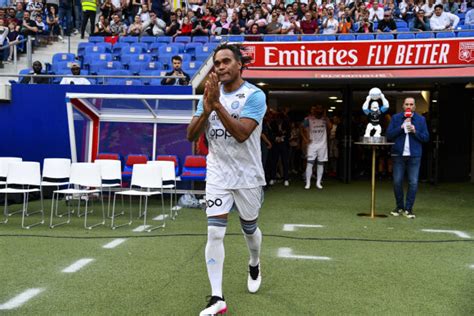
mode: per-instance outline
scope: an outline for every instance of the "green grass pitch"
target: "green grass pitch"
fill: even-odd
[[[420,184],[414,211],[417,216],[414,220],[393,217],[373,219],[355,216],[361,212],[368,212],[370,205],[370,183],[364,181],[348,184],[327,180],[323,190],[304,190],[302,182],[292,182],[288,189],[279,184],[267,191],[259,222],[264,237],[261,258],[263,282],[258,294],[248,294],[246,288],[248,253],[236,213],[231,214],[225,240],[224,294],[229,308],[228,315],[474,315],[474,186],[470,184],[444,184],[437,186]],[[71,224],[51,229],[44,225],[27,230],[21,230],[19,215],[13,215],[7,225],[0,225],[0,306],[29,288],[44,288],[43,292],[13,310],[0,310],[1,315],[197,315],[205,305],[205,298],[210,292],[204,260],[207,221],[204,212],[198,209],[183,209],[175,221],[168,220],[165,230],[138,233],[131,230],[143,223],[136,218],[132,225],[112,231],[108,225],[87,231],[83,228],[83,218],[73,217]],[[391,183],[378,183],[377,192],[377,213],[388,214],[394,205]],[[291,248],[294,255],[331,257],[328,261],[278,257],[279,248]],[[75,273],[66,274],[60,271],[81,258],[94,258],[92,262]],[[453,234],[423,232],[422,229],[460,230],[472,237],[461,238]],[[283,231],[283,224],[324,225],[320,228],[300,228],[293,231]],[[103,249],[103,245],[119,237],[128,239],[114,249]],[[50,213],[50,201],[46,200],[47,217]],[[39,202],[32,202],[30,208],[38,207]],[[96,214],[91,217],[92,222],[98,218]]]

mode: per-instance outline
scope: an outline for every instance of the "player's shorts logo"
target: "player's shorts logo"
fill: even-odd
[[[222,204],[222,200],[218,198],[219,199],[211,200],[206,200],[207,206],[210,208],[214,206],[214,205],[220,207]]]
[[[463,61],[468,62],[474,61],[474,42],[472,41],[470,42],[461,42],[459,48],[459,57],[458,55],[459,60]]]

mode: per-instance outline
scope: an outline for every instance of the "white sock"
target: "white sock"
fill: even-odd
[[[259,264],[259,259],[261,247],[262,239],[262,235],[261,230],[257,227],[256,231],[252,234],[251,235],[243,233],[246,240],[249,251],[250,256],[249,265],[253,266],[253,267]]]
[[[324,170],[324,165],[322,164],[317,164],[317,183],[320,184],[321,184],[321,182]]]
[[[224,238],[226,230],[226,227],[208,226],[208,238],[205,250],[205,254],[207,270],[212,292],[212,296],[217,296],[222,297],[222,289],[223,269],[223,265],[225,256],[224,243]]]
[[[313,171],[313,163],[307,162],[306,170],[305,175],[306,173],[306,183],[307,185],[310,184],[311,180],[311,178]]]

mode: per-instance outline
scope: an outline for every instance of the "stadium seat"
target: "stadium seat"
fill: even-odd
[[[119,42],[114,45],[113,44],[112,53],[114,57],[115,58],[116,58],[122,54],[122,49],[124,53],[125,51],[130,45],[129,43],[121,43]]]
[[[214,35],[212,37],[211,35],[209,42],[212,43],[220,43],[220,42],[225,40],[225,37],[224,36]]]
[[[376,37],[377,40],[393,40],[395,38],[393,34],[391,33],[384,33],[380,34],[377,34]]]
[[[199,43],[208,43],[209,41],[209,37],[205,36],[195,36],[192,38],[192,42]]]
[[[354,41],[356,39],[355,35],[351,34],[342,34],[338,36],[338,40],[341,41]]]
[[[104,37],[102,36],[93,36],[89,37],[88,41],[91,43],[100,43],[104,42]]]
[[[229,36],[228,36],[227,40],[230,42],[235,42],[240,43],[244,41],[244,36],[238,35],[231,35]]]
[[[159,36],[157,37],[156,38],[156,42],[164,43],[168,44],[172,42],[173,41],[173,37],[169,36]]]
[[[29,198],[28,199],[29,193],[40,192],[41,177],[40,166],[40,162],[8,162],[8,172],[6,178],[5,188],[0,189],[0,194],[5,194],[4,217],[2,223],[7,223],[9,215],[12,215],[8,211],[7,194],[23,194],[23,205],[21,209],[22,218],[21,223],[22,228],[28,229],[30,228],[44,223],[44,214],[43,195],[40,193],[40,205],[41,209],[39,211],[28,213],[28,204]],[[36,213],[41,213],[41,221],[29,225],[25,225],[25,217]]]
[[[121,62],[117,61],[108,61],[94,60],[89,66],[89,74],[96,74],[102,71],[103,70],[114,70],[123,69],[123,66]]]
[[[71,62],[75,61],[75,55],[71,53],[55,53],[52,58],[52,62],[53,64],[59,62]]]
[[[397,32],[408,32],[411,30],[407,27],[399,27],[401,28],[397,28]]]
[[[187,43],[185,46],[185,53],[190,54],[193,56],[195,55],[195,54],[196,47],[202,47],[203,45],[203,43],[197,42],[190,42],[192,43]]]
[[[177,36],[176,38],[175,36],[174,42],[177,43],[182,43],[186,44],[191,42],[191,37],[189,36]]]
[[[416,33],[416,39],[430,39],[435,37],[434,34],[435,33],[429,32],[418,32],[420,33]]]
[[[440,32],[436,33],[436,38],[455,38],[456,36],[454,32]]]
[[[160,47],[164,47],[168,44],[160,42],[156,42],[149,45],[149,51],[153,58],[156,59],[158,58],[159,52]]]
[[[99,193],[102,210],[102,218],[100,222],[89,226],[87,223],[88,214],[89,212],[88,208],[89,204],[85,202],[84,217],[84,227],[87,229],[91,229],[94,227],[105,224],[105,211],[102,196],[100,166],[94,163],[72,163],[71,168],[70,183],[76,187],[60,190],[53,191],[53,204],[55,208],[51,210],[50,224],[50,228],[69,223],[71,218],[71,210],[68,205],[67,220],[59,223],[53,224],[54,215],[58,215],[58,205],[60,195],[70,196],[74,195],[79,196],[79,202],[85,197],[89,198],[90,195]]]
[[[113,47],[111,43],[105,42],[101,42],[103,43],[96,43],[95,46],[97,46],[105,48],[105,52],[108,53],[112,53],[112,49]]]
[[[128,76],[132,77],[132,75],[128,70],[122,69],[102,69],[104,70],[100,70],[97,74],[99,76],[103,76],[97,78],[97,84],[109,84],[110,80],[117,79],[126,80],[129,78],[107,78],[105,77],[114,76]],[[117,84],[117,82],[112,80],[113,84]]]
[[[108,79],[105,84],[108,85],[115,85],[134,86],[139,86],[143,85],[143,82],[139,79],[134,79],[116,78],[110,78],[112,79]]]
[[[55,74],[59,73],[62,70],[67,70],[70,74],[70,69],[72,66],[73,61],[57,61],[52,64],[51,67],[50,71],[54,73]]]
[[[464,31],[462,32],[458,32],[458,37],[474,37],[474,31]]]
[[[415,34],[413,33],[399,33],[401,34],[397,34],[397,39],[401,39],[399,40],[406,39],[415,39]]]
[[[105,53],[101,53],[99,54],[88,54],[84,56],[83,64],[83,68],[88,67],[92,62],[93,61],[99,61],[97,60],[106,61],[113,61],[113,58],[111,54]]]
[[[129,221],[124,224],[119,225],[115,225],[115,208],[117,196],[130,196],[130,198],[134,196],[139,197],[141,202],[143,197],[145,197],[144,202],[144,209],[143,214],[144,220],[143,224],[147,229],[148,233],[157,228],[164,228],[165,226],[164,201],[163,194],[162,171],[160,166],[156,164],[145,164],[143,165],[137,165],[133,170],[131,177],[130,189],[114,193],[114,200],[112,210],[112,221],[111,225],[112,229],[131,224],[133,218],[131,206],[129,209]],[[154,195],[161,195],[162,221],[162,225],[151,227],[147,226],[147,216],[149,216],[148,203],[149,197]],[[139,218],[142,213],[140,202],[139,214]]]
[[[149,50],[151,44],[156,43],[156,37],[152,36],[143,36],[140,38],[140,42],[146,44]]]
[[[190,155],[191,156],[186,156],[181,175],[181,180],[196,181],[204,181],[206,178],[206,157],[202,156]]]
[[[94,163],[98,164],[100,167],[101,178],[102,182],[102,187],[101,185],[102,192],[108,192],[107,217],[110,217],[110,213],[111,199],[112,194],[111,193],[113,189],[119,189],[122,187],[121,168],[121,161],[117,159],[96,159]]]
[[[187,63],[185,63],[183,64],[183,68],[185,71],[186,73],[186,70],[197,70],[202,66],[203,62],[201,61],[191,61]]]
[[[163,76],[165,75],[167,71],[162,69],[160,70],[144,70],[140,71],[139,75],[142,76]],[[161,82],[162,78],[143,78],[141,79],[144,85],[161,85]],[[152,81],[154,81],[154,84],[152,84]]]
[[[374,35],[372,34],[358,34],[356,38],[358,39],[356,40],[374,40]]]
[[[94,54],[106,53],[106,49],[107,50],[105,46],[99,45],[100,43],[98,44],[94,44],[96,45],[89,46],[85,48],[85,55]],[[104,44],[103,42],[102,44]]]
[[[149,62],[144,65],[143,66],[141,70],[159,70],[163,69],[163,64],[157,61],[152,61],[150,62]]]
[[[156,160],[158,161],[148,161],[147,164],[156,165],[160,167],[161,171],[161,175],[163,183],[162,187],[163,191],[166,190],[170,193],[170,216],[174,221],[175,217],[173,213],[173,196],[174,194],[175,205],[177,205],[177,178],[175,170],[175,166],[173,161],[162,161]],[[177,215],[177,211],[175,214]]]
[[[397,29],[400,28],[408,28],[408,25],[406,21],[400,20],[395,21],[396,23]],[[374,28],[375,30],[375,27]]]
[[[301,35],[301,41],[321,41],[321,39],[319,35]]]
[[[129,181],[131,177],[132,173],[133,167],[136,164],[145,164],[148,162],[148,158],[146,155],[136,154],[130,154],[126,156],[125,161],[124,170],[123,168],[122,177],[123,181]]]
[[[177,46],[165,45],[167,46],[162,46],[158,48],[158,57],[160,57],[163,55],[174,55],[179,54],[179,47]],[[183,49],[184,51],[184,48]]]
[[[21,162],[22,160],[22,158],[18,157],[0,157],[0,185],[5,185],[6,183],[6,178],[8,174],[8,171],[9,163],[16,162]]]
[[[147,53],[148,49],[148,45],[145,43],[133,43],[128,47],[122,48],[122,55],[123,53],[128,54],[142,54]]]
[[[177,155],[158,155],[156,158],[157,161],[171,161],[174,163],[175,169],[175,173],[178,177],[179,173],[179,159]]]
[[[163,79],[153,78],[155,79],[151,79],[149,83],[149,85],[154,86],[160,86],[161,84],[161,80]]]
[[[120,155],[121,154],[115,153],[98,153],[96,159],[107,160],[121,160]]]
[[[138,43],[138,41],[139,37],[135,36],[120,36],[119,38],[119,42],[132,44],[133,43]]]
[[[78,57],[82,57],[85,53],[85,49],[88,47],[90,47],[94,46],[94,43],[84,42],[80,42],[78,45],[78,49],[77,53]]]

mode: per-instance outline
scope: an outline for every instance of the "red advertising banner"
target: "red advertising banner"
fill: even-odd
[[[439,67],[474,66],[474,39],[467,38],[461,39],[439,39],[406,41],[398,40],[389,41],[311,42],[246,42],[247,52],[253,58],[253,62],[248,69],[316,69],[320,70],[341,69],[394,68],[417,68],[424,67],[435,68]]]

